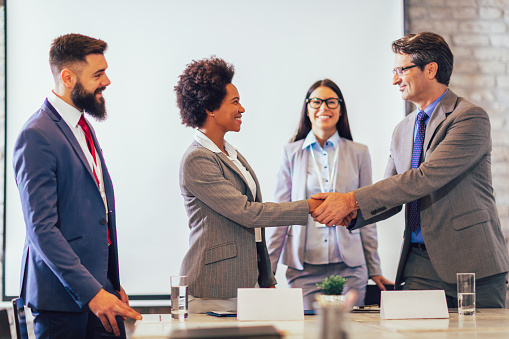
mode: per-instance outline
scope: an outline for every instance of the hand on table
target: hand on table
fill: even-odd
[[[92,298],[88,304],[90,309],[101,321],[106,330],[109,332],[113,331],[117,337],[121,334],[115,318],[117,315],[125,318],[129,318],[137,320],[141,320],[142,316],[137,312],[128,306],[128,299],[122,287],[119,293],[121,299],[103,289],[102,289]]]
[[[127,295],[125,291],[121,285],[120,287],[120,291],[116,291],[121,301],[128,306],[129,306],[129,300]],[[123,319],[126,320],[126,318],[127,317],[123,316]]]

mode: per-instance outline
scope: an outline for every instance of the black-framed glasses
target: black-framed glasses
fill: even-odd
[[[393,74],[402,75],[404,70],[410,69],[416,67],[418,67],[418,65],[414,65],[416,64],[410,66],[404,67],[398,67],[393,69]]]
[[[306,101],[312,109],[319,109],[324,101],[326,105],[329,109],[334,109],[338,107],[341,100],[342,99],[336,98],[329,98],[325,99],[315,98],[308,98]]]

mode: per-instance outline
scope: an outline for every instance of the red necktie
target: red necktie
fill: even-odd
[[[91,133],[83,115],[81,115],[81,117],[78,123],[78,124],[82,129],[85,135],[86,140],[88,148],[93,157],[94,163],[96,165],[97,165],[96,158],[96,154],[93,140],[91,134]],[[100,185],[95,169],[94,165],[92,168],[93,170],[94,177],[98,186]]]
[[[81,115],[80,119],[78,122],[78,124],[82,129],[84,133],[86,140],[88,148],[93,157],[94,163],[96,165],[97,165],[95,148],[92,136],[89,128],[88,125],[85,120],[84,115]],[[93,172],[94,177],[96,181],[98,187],[100,187],[100,183],[97,175],[95,170],[95,166],[92,166]],[[108,229],[108,243],[111,244],[110,236],[109,231],[109,227]]]

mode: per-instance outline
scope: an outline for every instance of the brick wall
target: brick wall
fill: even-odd
[[[493,184],[503,231],[509,241],[509,98],[509,0],[405,0],[405,29],[407,33],[415,33],[423,31],[430,31],[443,35],[451,48],[455,58],[454,69],[449,87],[459,95],[484,108],[491,118],[493,144],[492,163]]]

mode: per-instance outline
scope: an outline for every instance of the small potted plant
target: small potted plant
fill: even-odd
[[[332,275],[329,277],[323,279],[321,283],[315,284],[321,289],[322,293],[317,295],[317,301],[321,304],[340,304],[344,302],[345,296],[341,295],[345,286],[347,279],[342,277],[338,275]]]

